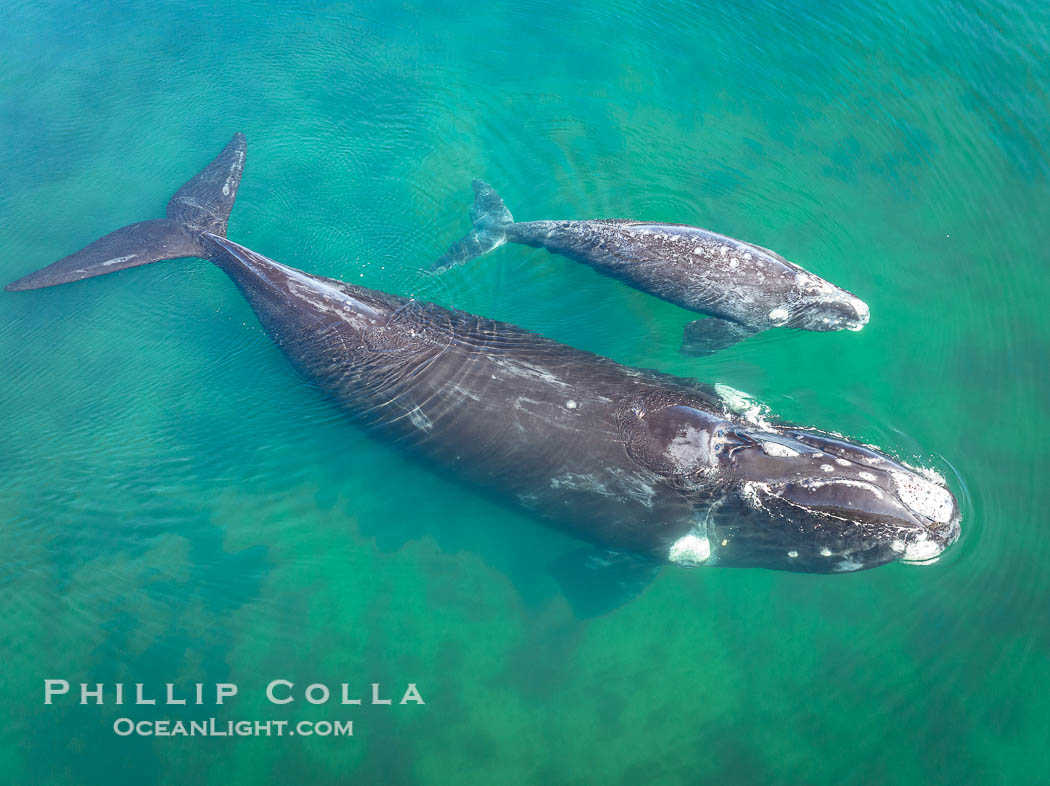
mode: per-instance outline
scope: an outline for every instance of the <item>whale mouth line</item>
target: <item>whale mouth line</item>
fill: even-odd
[[[938,562],[940,558],[939,552],[937,555],[924,559],[910,559],[902,558],[898,561],[905,565],[918,566],[931,565]]]
[[[880,499],[884,498],[886,492],[874,484],[861,480],[851,478],[831,476],[826,479],[804,479],[762,484],[760,489],[767,497],[777,499],[798,508],[809,510],[815,513],[829,514],[821,509],[822,505],[816,505],[810,506],[798,500],[793,500],[784,495],[793,486],[812,492],[825,487],[847,487],[861,490],[870,493]]]

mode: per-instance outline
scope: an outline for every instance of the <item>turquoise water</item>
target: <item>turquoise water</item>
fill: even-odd
[[[0,586],[3,590],[0,779],[10,783],[994,783],[1042,783],[1050,774],[1047,486],[1050,398],[1046,205],[1050,202],[1050,10],[1019,3],[652,4],[613,3],[415,4],[6,3],[0,9],[0,278],[13,280],[128,222],[162,215],[165,200],[239,129],[248,135],[248,163],[228,234],[265,255],[310,271],[497,317],[611,358],[747,390],[786,419],[842,432],[945,474],[964,507],[963,536],[936,564],[821,577],[755,570],[666,570],[640,599],[596,620],[576,620],[544,565],[578,544],[433,475],[363,436],[295,375],[227,278],[200,260],[160,264],[35,293],[0,293]],[[770,247],[867,300],[873,320],[861,334],[772,331],[704,361],[677,355],[686,313],[547,252],[510,245],[436,280],[418,272],[466,230],[471,177],[492,181],[518,219],[628,217],[696,224]],[[241,693],[224,707],[43,706],[44,678],[94,683],[238,683]],[[208,718],[354,720],[353,738],[179,738],[117,737],[115,718]],[[425,706],[311,706],[300,694],[313,681],[396,694],[417,682]],[[296,682],[297,702],[271,706],[262,690],[277,677]]]

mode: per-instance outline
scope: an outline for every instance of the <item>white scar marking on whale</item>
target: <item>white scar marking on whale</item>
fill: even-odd
[[[554,489],[566,489],[587,491],[604,495],[609,495],[608,486],[597,475],[566,472],[550,480],[550,487]]]
[[[418,406],[408,413],[410,420],[415,427],[425,432],[430,432],[433,428],[433,424],[421,410]]]
[[[481,401],[481,395],[467,388],[457,385],[453,390],[451,396],[452,400],[456,400],[469,399],[473,401]]]
[[[504,370],[507,374],[528,379],[533,379],[565,388],[570,387],[569,384],[541,366],[519,360],[515,361],[492,357],[491,362]]]
[[[740,415],[749,423],[767,431],[773,431],[772,425],[767,418],[770,412],[767,406],[751,398],[748,394],[724,384],[719,383],[714,386],[716,394],[721,398],[728,411]]]
[[[627,498],[639,502],[649,508],[653,507],[656,490],[654,486],[638,475],[615,467],[610,467],[608,470],[622,490],[621,499]]]
[[[102,266],[109,266],[122,263],[132,259],[136,257],[136,254],[133,254],[111,259],[101,263]]]
[[[635,475],[615,469],[609,468],[604,476],[592,473],[580,473],[566,472],[552,478],[549,483],[551,489],[592,493],[610,497],[622,503],[637,502],[651,508],[655,494],[655,488]]]
[[[286,274],[290,291],[306,300],[319,309],[337,314],[340,318],[359,329],[373,326],[373,323],[359,318],[362,314],[377,320],[383,316],[381,312],[335,287],[305,273],[269,259],[268,263]],[[247,255],[239,255],[251,268],[256,269]]]
[[[239,150],[237,152],[237,161],[231,171],[223,185],[222,192],[224,196],[229,196],[232,181],[240,166],[243,161],[244,152]]]

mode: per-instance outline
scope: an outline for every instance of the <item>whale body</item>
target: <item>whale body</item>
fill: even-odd
[[[956,500],[944,484],[877,451],[820,431],[773,423],[742,411],[736,392],[617,363],[506,323],[300,271],[264,256],[225,238],[226,224],[244,164],[245,140],[238,133],[213,163],[181,189],[169,204],[168,217],[124,227],[68,257],[8,285],[9,292],[52,286],[164,259],[195,255],[212,261],[231,278],[292,365],[374,437],[397,445],[418,461],[588,542],[577,562],[589,570],[627,572],[642,585],[661,564],[758,567],[817,573],[849,572],[895,561],[929,562],[958,537],[960,516]]]
[[[691,311],[706,314],[708,318],[689,323],[685,328],[681,352],[695,356],[710,354],[758,332],[775,327],[791,327],[814,331],[861,330],[869,319],[869,309],[861,299],[789,261],[769,249],[689,225],[616,219],[516,222],[498,194],[484,181],[474,180],[475,199],[471,211],[473,230],[454,244],[430,269],[441,273],[509,242],[539,247],[583,263],[630,286]]]

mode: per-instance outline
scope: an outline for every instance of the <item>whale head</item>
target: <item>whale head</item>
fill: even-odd
[[[692,530],[669,544],[668,561],[679,564],[759,567],[818,573],[850,572],[896,561],[917,564],[931,563],[960,535],[960,507],[942,479],[904,464],[879,451],[819,432],[785,427],[740,423],[689,406],[673,406],[643,413],[631,436],[638,435],[628,448],[643,450],[652,468],[663,472],[686,494],[695,498],[697,514]]]
[[[784,429],[770,432],[737,430],[735,437],[742,445],[728,460],[726,474],[732,478],[732,490],[721,512],[716,504],[710,521],[719,561],[725,564],[753,564],[807,572],[845,572],[874,567],[898,560],[916,565],[934,562],[945,548],[959,537],[960,514],[957,502],[941,478],[907,466],[875,450],[818,432]]]
[[[796,273],[790,297],[783,305],[770,311],[769,320],[775,326],[784,326],[813,331],[860,330],[869,322],[870,312],[866,303],[851,293],[832,284],[806,271],[800,270]]]

